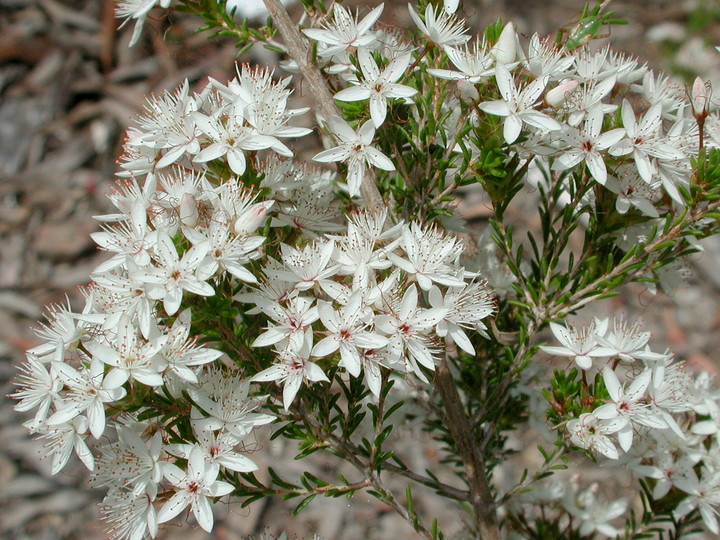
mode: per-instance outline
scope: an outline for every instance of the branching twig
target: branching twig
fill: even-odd
[[[455,488],[446,484],[414,472],[409,469],[388,463],[382,465],[383,470],[401,475],[425,486],[433,489],[449,497],[464,501],[468,495],[468,491]]]
[[[333,433],[327,431],[324,426],[317,422],[310,411],[302,405],[299,409],[299,417],[312,431],[315,436],[321,443],[329,448],[337,455],[349,463],[357,470],[363,474],[369,483],[367,487],[374,489],[393,510],[410,523],[417,532],[429,540],[434,538],[432,533],[410,512],[408,508],[400,503],[391,491],[382,484],[379,473],[373,469],[371,462],[366,462],[359,458],[362,454],[360,449],[349,441],[341,439]],[[293,417],[294,421],[299,418]]]
[[[602,283],[619,276],[628,269],[639,262],[645,257],[650,254],[659,246],[670,240],[676,239],[684,231],[683,223],[678,223],[663,234],[660,234],[643,248],[641,252],[629,258],[616,266],[610,271],[570,296],[567,301],[557,305],[544,307],[546,312],[542,314],[544,318],[550,319],[562,312],[571,312],[588,303],[606,291],[602,291],[596,295],[586,296],[599,287]],[[697,222],[709,213],[720,207],[720,201],[714,201],[704,208],[695,210],[690,217],[690,221]],[[624,283],[648,270],[652,263],[648,261],[647,266],[633,273]]]
[[[552,470],[563,457],[565,452],[565,447],[557,449],[550,460],[544,463],[532,476],[528,476],[524,481],[511,488],[501,499],[500,503],[504,504],[514,496],[523,492],[529,488],[532,484],[541,479],[546,477],[547,473]]]

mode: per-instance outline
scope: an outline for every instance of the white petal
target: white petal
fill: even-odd
[[[387,102],[385,98],[378,94],[373,94],[370,98],[370,110],[371,118],[375,127],[378,128],[382,125],[385,120],[387,112]]]
[[[211,505],[207,497],[203,496],[197,496],[192,508],[193,514],[202,529],[211,534],[212,531],[214,519]]]
[[[185,509],[190,502],[188,493],[184,491],[181,491],[174,494],[160,510],[157,515],[157,523],[163,523],[172,519]]]
[[[308,362],[305,367],[306,375],[308,379],[313,382],[317,382],[321,381],[330,382],[327,376],[317,364],[310,362]]]
[[[259,469],[258,467],[252,460],[241,454],[235,453],[223,455],[218,461],[222,466],[228,469],[239,472],[251,472]],[[233,489],[231,485],[231,490]]]
[[[500,116],[507,116],[511,113],[508,104],[503,101],[491,101],[489,102],[480,103],[478,106],[480,109],[489,114]]]
[[[312,159],[313,161],[322,162],[331,162],[344,161],[351,155],[351,151],[348,147],[344,146],[339,146],[321,152],[315,155]]]
[[[511,144],[516,141],[520,134],[522,129],[522,121],[514,114],[509,114],[505,120],[503,128],[503,133],[505,141],[509,144]]]
[[[370,98],[372,92],[368,88],[361,86],[355,86],[342,90],[336,94],[335,93],[334,99],[341,101],[347,102],[360,101]]]
[[[370,146],[366,146],[365,151],[368,162],[377,167],[383,170],[388,171],[396,171],[395,167],[392,161],[386,156],[378,150]]]
[[[599,154],[593,153],[589,153],[586,157],[586,163],[591,174],[597,182],[604,185],[607,178],[607,171],[605,163],[603,159]]]
[[[333,353],[338,349],[339,345],[339,341],[335,335],[331,335],[324,338],[314,346],[312,350],[311,355],[317,357],[323,357]]]
[[[302,377],[298,376],[294,376],[287,379],[283,388],[283,406],[285,410],[288,410],[298,392],[300,387],[302,383]]]
[[[357,135],[350,125],[345,120],[338,116],[332,116],[328,121],[329,126],[335,135],[343,142],[349,142],[357,139]]]
[[[621,391],[622,387],[616,374],[613,369],[606,365],[603,370],[603,379],[607,390],[612,400],[616,402],[620,401],[621,397]]]

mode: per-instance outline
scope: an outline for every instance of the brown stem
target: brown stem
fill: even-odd
[[[484,460],[477,443],[474,431],[468,417],[465,412],[453,378],[450,372],[447,358],[443,358],[439,364],[435,377],[434,383],[442,399],[448,427],[464,464],[470,493],[469,501],[475,513],[476,524],[478,528],[479,540],[499,540],[500,536],[496,512],[496,506],[491,491],[487,476]]]
[[[305,40],[292,20],[280,0],[263,0],[273,20],[273,23],[283,38],[290,57],[296,61],[322,114],[326,120],[334,116],[342,117],[342,113],[335,104],[328,85],[317,65],[311,57],[310,50]],[[374,172],[369,166],[361,186],[361,193],[368,209],[373,210],[379,210],[386,207],[375,182]]]

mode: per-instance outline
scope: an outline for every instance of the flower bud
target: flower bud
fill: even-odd
[[[194,197],[189,193],[184,193],[181,199],[179,209],[179,218],[182,225],[187,227],[194,228],[198,222],[199,214],[197,203]]]
[[[707,118],[709,111],[710,85],[702,80],[702,78],[697,76],[693,84],[690,97],[691,97],[691,104],[694,116],[698,119],[702,119]]]
[[[558,107],[562,105],[566,102],[568,96],[576,89],[579,84],[579,81],[572,79],[567,79],[555,87],[549,90],[545,96],[545,102],[552,107]]]
[[[252,205],[244,212],[237,219],[234,226],[235,233],[239,235],[247,235],[255,231],[258,227],[264,223],[267,217],[269,210],[275,202],[271,200],[272,201],[265,201]]]
[[[491,50],[491,54],[495,59],[497,63],[504,64],[510,64],[515,61],[517,53],[517,37],[514,26],[512,22],[508,22],[503,29],[496,44]]]

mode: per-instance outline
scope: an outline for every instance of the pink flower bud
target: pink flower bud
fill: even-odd
[[[567,79],[557,86],[548,91],[545,96],[545,102],[552,107],[558,107],[562,105],[566,102],[568,96],[576,89],[579,84],[579,81],[571,79]]]
[[[701,77],[697,76],[694,82],[691,91],[691,103],[694,116],[699,119],[707,117],[709,110],[710,87],[708,83],[704,82]]]
[[[514,26],[512,22],[508,22],[503,29],[494,47],[492,48],[491,53],[494,57],[497,63],[504,64],[510,64],[515,61],[517,54],[517,37]]]
[[[197,203],[194,197],[189,193],[184,193],[181,199],[179,209],[179,215],[180,223],[184,226],[192,228],[196,226],[199,217],[199,213]]]
[[[247,235],[253,232],[264,223],[267,217],[269,210],[275,202],[273,201],[262,201],[251,206],[242,214],[237,219],[234,226],[235,233],[239,235]]]

